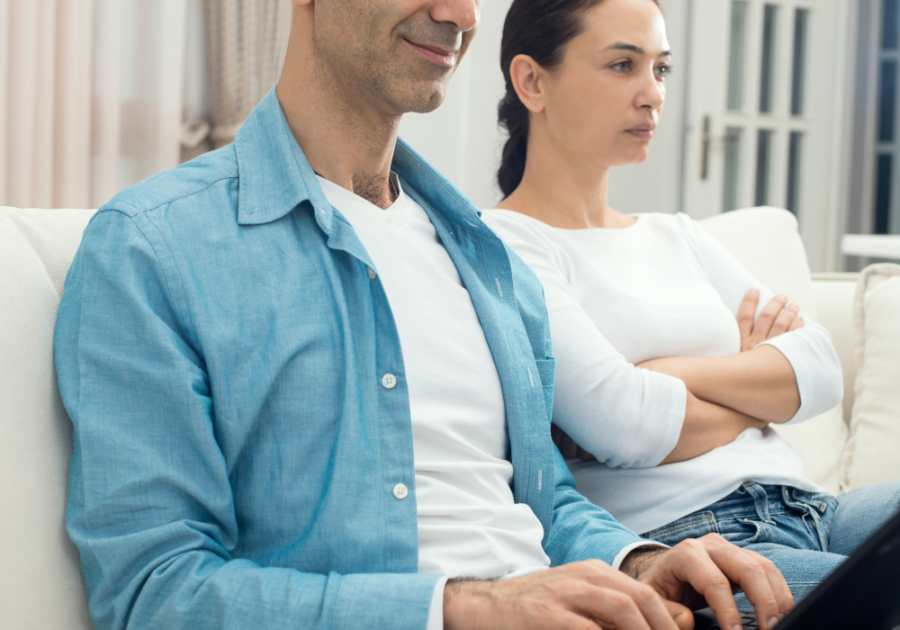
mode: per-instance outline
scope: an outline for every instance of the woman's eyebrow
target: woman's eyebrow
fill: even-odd
[[[635,45],[621,42],[616,42],[603,50],[625,50],[633,52],[640,55],[646,54],[643,48]],[[672,56],[670,49],[662,52],[658,55],[659,57],[668,56]]]

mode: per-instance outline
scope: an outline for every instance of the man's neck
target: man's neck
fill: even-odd
[[[362,94],[348,90],[328,68],[316,60],[312,34],[292,33],[291,42],[276,92],[290,129],[313,169],[316,173],[382,208],[390,207],[395,198],[388,180],[401,116],[384,114]],[[293,24],[293,29],[304,28],[296,18]]]

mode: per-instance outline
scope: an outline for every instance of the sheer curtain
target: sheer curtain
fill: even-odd
[[[212,128],[210,137],[215,148],[230,143],[243,120],[276,83],[281,72],[290,32],[291,0],[203,0]]]
[[[185,32],[187,0],[0,0],[0,204],[21,207],[97,207],[122,189],[162,169],[176,166],[180,160],[183,108]]]

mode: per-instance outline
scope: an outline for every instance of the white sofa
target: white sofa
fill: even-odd
[[[15,630],[84,630],[91,629],[77,551],[65,535],[64,522],[68,465],[72,447],[71,425],[59,400],[53,360],[53,329],[65,275],[92,212],[80,210],[23,210],[0,207],[0,365],[0,627]],[[780,209],[758,208],[728,213],[704,221],[704,227],[727,246],[762,282],[776,291],[787,294],[831,332],[845,371],[844,407],[782,432],[803,457],[810,476],[833,492],[900,477],[900,397],[900,280],[900,265],[876,265],[860,274],[834,274],[811,278],[794,216]]]

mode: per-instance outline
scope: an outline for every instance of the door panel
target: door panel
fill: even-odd
[[[686,159],[685,210],[697,219],[742,207],[768,205],[786,208],[797,214],[813,268],[822,268],[836,257],[835,213],[841,210],[833,186],[827,185],[836,169],[834,151],[839,150],[843,60],[847,41],[840,22],[840,0],[694,0],[692,17],[694,32],[691,44]]]

